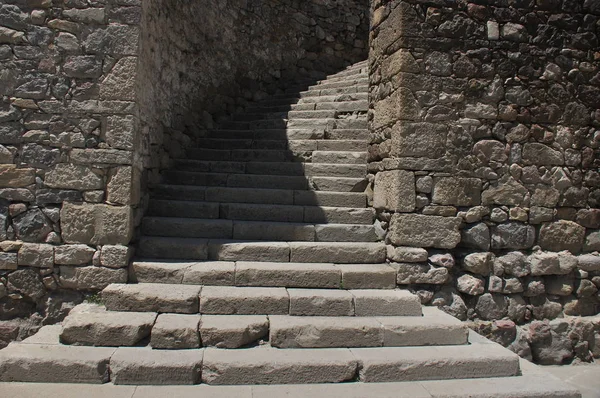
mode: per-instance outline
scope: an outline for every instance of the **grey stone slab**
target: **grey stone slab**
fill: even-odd
[[[171,262],[163,261],[159,262],[149,261],[135,261],[132,265],[132,272],[136,282],[143,283],[161,283],[178,284],[182,283],[184,275],[187,269],[196,262],[173,261]]]
[[[462,345],[467,344],[468,338],[468,327],[455,318],[444,313],[436,308],[424,307],[423,310],[424,316],[420,317],[407,316],[399,317],[376,317],[375,319],[383,325],[384,335],[384,346],[414,346],[447,345]]]
[[[499,345],[491,344],[480,345],[475,344],[460,346],[418,347],[352,348],[352,352],[362,365],[360,372],[360,380],[367,383],[378,382],[412,381],[421,380],[435,380],[516,376],[519,372],[519,359],[517,355]]]
[[[290,261],[295,262],[321,262],[344,263],[381,263],[385,262],[386,248],[383,243],[327,242],[290,242]]]
[[[231,314],[248,315],[277,314],[287,314],[289,310],[289,299],[287,291],[283,288],[245,287],[211,286],[207,286],[202,289],[202,293],[200,299],[200,311],[202,314],[223,315]]]
[[[238,203],[228,203],[226,204],[221,204],[222,217],[233,220],[260,221],[298,222],[303,222],[304,210],[301,206],[279,205],[242,204]]]
[[[364,193],[342,192],[310,191],[297,190],[293,192],[293,202],[295,205],[314,206],[342,207],[355,208],[366,208],[366,196]]]
[[[354,310],[353,297],[350,293],[344,290],[306,289],[287,289],[290,300],[290,315],[301,316],[352,316],[355,314]]]
[[[109,360],[115,351],[115,348],[83,347],[76,347],[56,345],[18,344],[14,343],[0,351],[0,381],[7,382],[43,382],[84,383],[95,384],[106,383],[109,379]]]
[[[396,286],[397,273],[395,269],[386,264],[337,264],[334,266],[342,272],[342,287],[345,289],[394,289]]]
[[[374,318],[364,317],[319,317],[303,316],[299,317],[293,316],[269,316],[270,326],[269,342],[273,347],[284,348],[332,348],[355,347],[379,347],[383,345],[384,331],[380,322]]]
[[[200,381],[204,349],[186,350],[154,350],[146,348],[118,348],[110,360],[111,381],[116,385],[122,384],[131,385],[165,385],[196,384]]]
[[[254,343],[263,338],[267,337],[269,330],[269,321],[265,315],[203,315],[200,327],[200,332],[202,343],[205,347],[213,346],[219,348],[239,348],[249,344]]]
[[[187,315],[181,314],[160,314],[156,320],[151,332],[150,346],[155,349],[189,349],[198,348],[202,345],[200,343],[199,326],[201,316],[194,314]]]
[[[355,152],[329,151],[314,151],[312,155],[312,163],[325,163],[348,164],[362,164],[366,163],[367,159],[367,155],[366,151]]]
[[[304,209],[304,222],[313,223],[327,223],[350,224],[364,224],[368,225],[372,224],[375,216],[375,210],[371,208],[354,208],[306,206]]]
[[[267,347],[259,347],[250,349],[232,350],[223,350],[206,348],[202,374],[202,379],[204,383],[216,385],[229,384],[275,384],[332,383],[352,380],[356,375],[358,364],[348,349],[314,349],[292,350],[280,350]]]
[[[182,281],[183,284],[212,285],[234,285],[235,279],[235,262],[217,261],[208,261],[206,262],[199,262],[192,265],[185,271]]]
[[[158,314],[151,312],[126,312],[104,311],[77,311],[71,313],[65,318],[60,336],[60,341],[65,344],[71,344],[97,346],[133,346],[141,340],[149,336],[153,325]]]
[[[354,299],[355,311],[356,316],[421,316],[421,302],[417,296],[405,290],[383,290],[361,289],[349,290]]]
[[[106,308],[111,311],[139,311],[169,313],[198,313],[199,294],[201,290],[201,286],[168,284],[111,284],[101,292]]]
[[[341,275],[341,271],[332,264],[314,263],[299,263],[279,262],[275,263],[265,262],[246,262],[240,261],[236,263],[235,278],[235,284],[238,286],[266,286],[308,288],[331,288],[335,289],[340,287]]]
[[[318,397],[370,398],[431,398],[432,396],[419,382],[405,382],[403,383],[349,383],[327,384],[284,385],[272,386],[264,385],[251,387],[255,397],[276,397],[295,398]]]
[[[338,177],[318,176],[314,176],[310,178],[312,189],[319,191],[344,192],[364,192],[369,182],[363,177],[358,178]]]
[[[257,242],[239,241],[217,240],[211,240],[208,245],[209,257],[212,260],[227,261],[265,261],[269,262],[290,261],[290,251],[289,244],[285,242]]]

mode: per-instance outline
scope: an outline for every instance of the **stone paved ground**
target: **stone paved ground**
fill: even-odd
[[[582,394],[582,398],[600,398],[600,363],[591,364],[568,366],[545,366],[543,369],[564,381],[578,388]]]

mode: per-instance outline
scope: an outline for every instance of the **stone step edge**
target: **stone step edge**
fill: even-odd
[[[397,288],[397,269],[385,263],[375,264],[296,263],[237,261],[162,261],[154,259],[135,259],[132,263],[130,270],[131,281],[136,283],[199,284],[185,277],[195,267],[201,276],[204,271],[205,278],[200,278],[203,286],[270,287],[321,289],[383,289],[388,290]],[[256,277],[264,275],[264,279]]]
[[[140,384],[155,385],[161,376],[160,384],[232,384],[245,385],[249,379],[256,384],[292,384],[297,380],[295,372],[289,373],[289,369],[300,367],[315,376],[325,371],[320,380],[331,383],[353,381],[378,382],[365,377],[365,372],[370,366],[385,367],[388,361],[418,368],[429,375],[414,373],[404,380],[404,372],[374,371],[372,376],[399,381],[416,381],[438,376],[440,379],[505,377],[518,376],[520,361],[516,355],[501,347],[487,348],[488,353],[495,351],[488,369],[476,368],[481,362],[482,358],[471,363],[471,352],[486,349],[480,344],[462,346],[459,352],[452,346],[380,348],[346,348],[289,350],[295,358],[285,358],[285,350],[260,347],[243,350],[225,350],[212,348],[169,352],[127,347],[114,348],[24,344],[12,344],[0,352],[0,382],[48,382],[59,383],[82,382],[101,384],[112,380],[117,384]],[[457,373],[456,368],[448,369],[432,365],[422,358],[466,365],[467,375]],[[333,363],[342,368],[343,378],[335,371],[330,374],[328,370]],[[397,360],[404,352],[412,352],[413,360]],[[270,369],[274,363],[285,368],[272,375]],[[261,372],[261,367],[254,367],[256,361],[271,365]],[[370,358],[377,351],[385,354],[381,360]],[[298,378],[310,383],[313,377],[306,379],[301,374]],[[234,380],[226,373],[234,372]],[[72,374],[84,374],[74,379]],[[397,358],[389,358],[390,354]]]

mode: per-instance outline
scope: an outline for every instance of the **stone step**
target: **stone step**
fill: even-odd
[[[332,140],[357,140],[363,142],[367,142],[370,138],[370,134],[368,130],[363,128],[359,129],[338,129],[330,130],[325,132],[325,138]]]
[[[354,348],[349,349],[362,365],[359,374],[360,380],[368,383],[406,381],[460,379],[515,376],[519,374],[519,357],[515,354],[501,346],[496,344],[487,344],[473,343],[469,345],[451,346],[417,347]]]
[[[210,130],[207,133],[207,139],[228,139],[275,140],[281,140],[286,141],[292,139],[319,139],[324,137],[324,129],[320,128],[316,128],[312,129],[277,129],[255,130],[228,130],[224,129]]]
[[[297,102],[298,104],[311,103],[324,103],[341,102],[364,101],[368,101],[368,90],[363,92],[358,92],[341,94],[337,94],[314,96],[304,97],[300,98]]]
[[[435,308],[435,312],[431,311],[425,312],[425,316],[419,317],[404,316],[396,317],[333,317],[291,316],[273,315],[269,316],[269,342],[271,346],[279,348],[349,348],[372,347],[425,346],[458,345],[467,344],[468,328],[455,318]]]
[[[287,120],[298,119],[322,119],[335,118],[338,113],[334,110],[295,110],[287,112]]]
[[[327,223],[346,224],[372,224],[374,219],[374,210],[370,208],[344,208],[309,206],[279,205],[246,204],[234,203],[220,203],[214,202],[150,199],[146,215],[157,217],[170,217],[184,214],[189,218],[214,219],[220,218],[232,220],[259,221],[301,222],[315,224]]]
[[[287,112],[289,111],[267,112],[251,112],[247,111],[243,113],[238,113],[231,116],[231,121],[253,121],[269,119],[288,119]]]
[[[351,87],[368,85],[369,81],[367,76],[362,77],[357,77],[341,79],[336,81],[327,79],[327,81],[321,82],[317,84],[309,86],[307,90],[317,90],[339,88],[344,88]]]
[[[261,162],[281,162],[292,161],[296,158],[292,151],[285,149],[241,149],[225,150],[213,149],[189,148],[187,151],[188,158],[196,160],[212,160],[223,161],[246,162],[256,161]]]
[[[143,218],[141,228],[142,233],[146,236],[221,239],[251,240],[260,241],[277,241],[342,242],[375,242],[379,239],[373,225],[347,224],[315,224],[274,221],[251,221],[220,219],[211,219],[168,217],[154,217],[148,216]]]
[[[369,109],[369,105],[367,100],[353,100],[349,101],[327,102],[315,102],[315,110],[334,110],[339,113],[350,112],[362,112],[366,113]]]
[[[236,350],[222,350],[214,348],[205,348],[202,378],[202,382],[211,385],[273,384],[338,383],[351,381],[355,378],[359,364],[348,349],[316,349],[294,350],[281,350],[268,347],[257,347],[248,349]]]
[[[363,93],[368,93],[368,84],[362,84],[358,85],[354,85],[346,87],[332,88],[317,89],[306,91],[299,93],[301,98],[312,97],[327,96],[344,94]]]
[[[154,312],[117,312],[105,311],[102,306],[90,304],[81,304],[73,309],[64,320],[60,336],[60,341],[65,344],[108,346],[132,346],[149,336],[157,316]]]
[[[110,381],[109,366],[110,360],[117,348],[67,346],[55,344],[48,345],[42,344],[23,344],[13,343],[0,351],[0,382],[32,382],[101,384]]]
[[[366,164],[367,160],[367,155],[366,151],[357,152],[339,151],[314,151],[312,154],[312,163],[322,163],[345,164]]]
[[[336,207],[361,208],[366,208],[366,197],[365,193],[347,192],[336,192],[272,189],[233,188],[221,187],[208,187],[185,185],[176,185],[160,184],[153,187],[152,194],[154,198],[163,199],[198,200],[213,202],[245,203],[262,204],[271,204]]]
[[[241,261],[235,262],[217,261],[195,262],[173,261],[140,261],[133,261],[132,276],[137,283],[149,283],[190,284],[218,286],[279,287],[301,288],[358,289],[394,289],[396,285],[397,272],[394,268],[386,264],[348,264],[314,263],[258,262]]]
[[[158,237],[146,236],[139,239],[136,252],[139,257],[188,260],[239,261],[285,262],[319,263],[326,262],[344,264],[362,263],[369,264],[376,264],[385,262],[386,254],[386,246],[382,243],[358,242],[266,242],[215,239]]]
[[[242,162],[220,161],[208,161],[181,159],[177,159],[173,161],[173,168],[179,171],[221,173],[238,173],[268,175],[305,176],[309,177],[314,176],[335,177],[361,178],[367,176],[367,170],[366,165],[358,164],[303,163],[297,162]],[[354,143],[359,141],[332,141],[329,143],[323,143],[322,147],[327,148],[354,147]]]
[[[366,383],[429,380],[461,379],[517,376],[520,368],[518,356],[500,346],[491,347],[476,344],[468,346],[365,348],[331,348],[292,350],[261,347],[239,350],[220,350],[211,348],[205,349],[203,368],[202,381],[207,384],[217,385],[222,384],[234,385],[249,384],[336,383],[358,379]]]
[[[174,185],[188,185],[212,187],[245,188],[290,190],[311,191],[346,192],[364,192],[367,185],[367,181],[365,177],[356,178],[336,177],[328,177],[316,176],[312,177],[279,175],[257,174],[223,173],[181,171],[169,170],[163,173],[163,183]]]
[[[404,290],[366,289],[343,290],[339,289],[311,289],[271,287],[207,286],[182,284],[150,283],[111,284],[102,291],[102,298],[108,311],[152,312],[190,314],[197,313],[215,315],[278,315],[313,316],[418,316],[422,314],[420,301],[416,295]]]

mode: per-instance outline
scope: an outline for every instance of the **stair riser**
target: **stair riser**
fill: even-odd
[[[258,221],[272,221],[320,224],[325,223],[348,224],[359,224],[372,225],[374,217],[374,211],[370,209],[336,208],[325,208],[313,206],[256,205],[227,203],[162,200],[152,199],[149,205],[147,216],[154,217],[170,217],[184,215],[188,218],[213,219],[221,218],[231,220]]]

